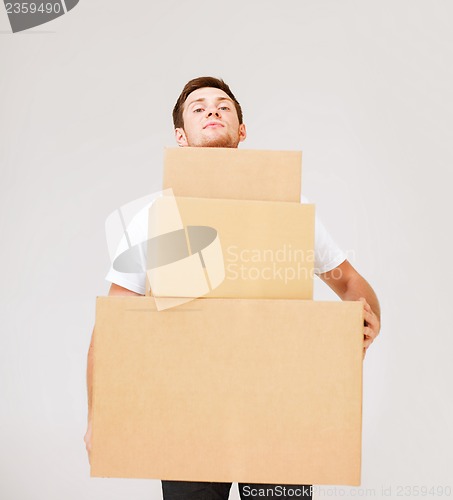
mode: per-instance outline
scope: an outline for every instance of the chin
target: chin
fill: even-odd
[[[202,147],[221,148],[236,148],[238,147],[238,143],[225,142],[217,141],[219,142],[212,143],[208,143],[203,145]]]
[[[235,139],[230,137],[215,137],[211,138],[204,138],[198,143],[193,146],[204,147],[228,148],[237,148],[239,143],[239,138]]]
[[[238,148],[239,140],[232,139],[231,137],[217,137],[212,139],[208,139],[201,142],[200,146],[206,148]]]

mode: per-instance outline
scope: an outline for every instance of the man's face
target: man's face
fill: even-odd
[[[246,138],[245,124],[240,124],[234,103],[225,92],[217,88],[205,87],[193,91],[187,98],[184,104],[183,115],[184,127],[175,129],[176,140],[179,146],[204,147],[223,147],[236,148],[240,142]]]

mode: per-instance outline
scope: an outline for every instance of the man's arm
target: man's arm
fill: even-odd
[[[87,388],[88,410],[88,421],[87,430],[84,439],[88,454],[90,454],[91,448],[92,420],[92,389],[93,367],[93,343],[95,332],[95,327],[93,331],[87,357]],[[112,283],[108,296],[141,296],[139,294],[115,284]]]
[[[365,321],[364,336],[364,357],[366,351],[377,336],[380,330],[380,307],[378,299],[374,291],[370,285],[355,269],[346,259],[342,264],[328,272],[318,275],[342,300],[352,300],[350,301],[361,300],[364,304],[364,317]]]

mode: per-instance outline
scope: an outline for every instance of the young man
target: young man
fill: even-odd
[[[176,141],[180,147],[227,147],[236,148],[246,137],[246,128],[243,122],[241,106],[227,85],[221,80],[210,77],[200,77],[188,82],[177,100],[173,113]],[[346,259],[344,254],[335,244],[320,222],[316,219],[315,232],[315,270],[320,278],[343,300],[359,300],[363,302],[365,320],[363,350],[364,357],[366,351],[380,331],[380,310],[378,300],[372,288]],[[231,483],[212,483],[173,481],[162,481],[164,499],[192,500],[228,499]],[[240,484],[239,488],[242,499],[263,498],[263,491],[270,498],[276,496],[283,498],[312,498],[307,485],[286,485],[288,490],[294,491],[294,496],[283,496],[283,485],[250,485]],[[109,295],[145,295],[145,268],[142,274],[134,274],[134,278],[125,280],[124,275],[111,269],[106,278],[111,284]],[[85,440],[88,453],[91,448],[91,399],[93,355],[91,342],[88,354],[87,375],[88,401],[88,425]]]

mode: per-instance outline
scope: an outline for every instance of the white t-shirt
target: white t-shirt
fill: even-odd
[[[327,231],[321,221],[315,216],[314,273],[321,274],[333,269],[346,260],[346,254],[338,246]],[[136,268],[140,269],[140,272],[120,272],[110,267],[105,279],[110,282],[140,294],[145,295],[146,271],[146,252],[135,253],[136,262],[134,263]],[[150,204],[139,211],[131,221],[127,228],[129,243],[124,236],[118,247],[116,254],[118,256],[130,247],[146,241],[148,232],[148,215]],[[303,195],[301,199],[301,203],[310,203]]]

